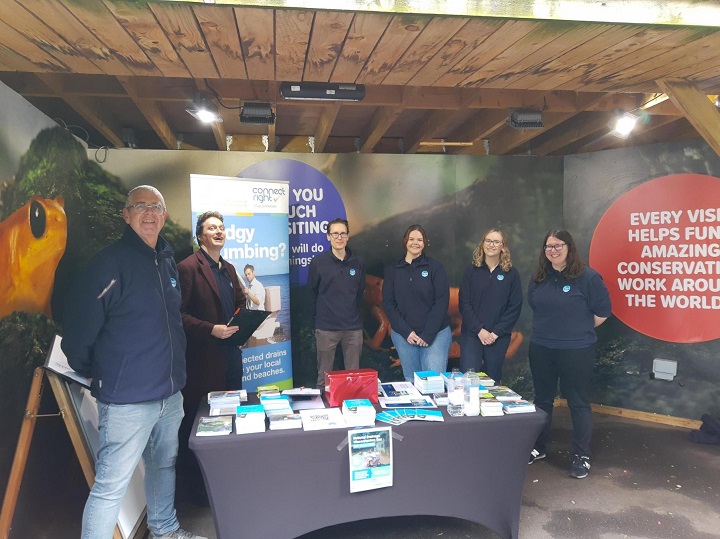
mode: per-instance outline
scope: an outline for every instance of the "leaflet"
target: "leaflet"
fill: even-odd
[[[352,493],[393,486],[393,478],[392,428],[388,427],[361,429],[349,431],[348,436],[350,483],[350,492]]]

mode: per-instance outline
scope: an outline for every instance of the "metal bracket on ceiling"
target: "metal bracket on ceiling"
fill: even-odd
[[[490,155],[490,143],[489,139],[482,139],[483,148],[484,148],[486,155]]]
[[[315,153],[315,137],[313,136],[309,136],[308,139],[308,146],[310,147],[311,151],[311,153]]]
[[[354,139],[353,137],[353,144],[356,151],[356,153],[360,153],[361,145],[361,141],[359,137],[355,137]]]
[[[269,148],[269,140],[268,135],[262,135],[262,143],[265,149],[265,150],[263,151],[268,152]]]
[[[226,143],[226,151],[230,151],[231,149],[232,144],[233,140],[233,136],[231,135],[226,135],[225,139]]]

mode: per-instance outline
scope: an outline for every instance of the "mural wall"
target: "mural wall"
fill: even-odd
[[[566,227],[576,234],[584,255],[603,276],[611,292],[614,316],[599,329],[601,358],[596,368],[593,402],[614,406],[695,419],[705,412],[720,412],[720,358],[720,178],[720,158],[701,140],[569,157],[565,159],[564,215]],[[677,362],[677,375],[671,381],[652,378],[654,359]]]
[[[499,225],[507,231],[514,262],[524,279],[530,275],[545,230],[562,225],[562,159],[431,155],[372,155],[350,154],[326,155],[298,154],[290,156],[261,153],[204,152],[199,160],[197,152],[113,151],[102,167],[131,186],[150,181],[164,193],[171,216],[184,226],[190,226],[189,175],[195,173],[290,181],[290,244],[292,252],[290,272],[292,313],[293,371],[296,385],[313,385],[316,378],[316,355],[305,286],[308,260],[315,254],[329,248],[323,226],[334,217],[347,217],[350,222],[350,247],[366,259],[368,276],[364,305],[366,341],[360,365],[377,369],[382,380],[401,380],[401,371],[388,335],[378,333],[381,286],[385,267],[405,254],[401,241],[404,230],[412,223],[423,224],[429,236],[428,254],[444,262],[452,288],[450,312],[456,341],[451,350],[451,362],[459,358],[460,317],[457,302],[457,291],[464,268],[470,263],[472,250],[486,230]],[[528,396],[532,394],[529,372],[525,358],[530,326],[529,310],[522,313],[506,370],[506,380]]]
[[[595,369],[593,402],[695,419],[705,412],[720,413],[718,319],[718,221],[717,197],[720,160],[702,141],[563,158],[420,155],[330,155],[176,151],[112,150],[106,155],[86,148],[66,130],[58,127],[9,90],[0,87],[0,102],[4,115],[0,121],[0,256],[9,262],[0,266],[0,490],[5,490],[33,368],[42,364],[54,333],[60,331],[60,306],[69,282],[90,257],[120,234],[124,224],[119,213],[129,188],[144,183],[154,184],[164,193],[170,215],[163,234],[175,248],[178,260],[192,253],[190,174],[201,174],[287,180],[290,184],[291,305],[294,384],[313,386],[316,374],[314,341],[304,285],[309,257],[328,248],[322,225],[336,216],[350,219],[350,247],[367,260],[368,277],[364,305],[366,340],[360,366],[376,368],[382,380],[399,380],[403,376],[388,336],[379,330],[380,294],[385,268],[403,255],[402,234],[409,224],[423,224],[429,235],[428,253],[445,264],[452,288],[450,311],[455,341],[451,350],[451,365],[459,358],[457,287],[476,243],[488,228],[499,226],[505,229],[514,261],[526,288],[545,230],[563,225],[573,233],[585,258],[604,273],[619,312],[600,328],[600,357]],[[16,514],[18,536],[43,537],[50,533],[33,514],[33,506],[51,507],[48,521],[76,535],[87,491],[61,421],[48,420],[37,429]],[[527,359],[531,312],[524,307],[504,369],[507,383],[529,398],[533,395]],[[670,261],[681,256],[657,247],[704,244],[705,252],[681,260],[706,269],[703,274],[685,264],[675,274],[617,275],[633,263]],[[678,376],[671,382],[650,379],[654,358],[678,361]]]

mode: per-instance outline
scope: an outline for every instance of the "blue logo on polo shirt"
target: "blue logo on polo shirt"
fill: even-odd
[[[570,291],[571,287],[569,285],[565,285],[562,290],[566,293]]]
[[[175,287],[177,283],[175,278],[171,278],[170,281],[172,286]]]
[[[497,276],[497,280],[501,281],[505,279],[504,275],[500,274]]]
[[[429,273],[427,270],[423,270],[421,273],[422,277],[428,277]]]
[[[356,270],[353,268],[351,268],[349,272],[350,275],[353,276],[356,274]]]

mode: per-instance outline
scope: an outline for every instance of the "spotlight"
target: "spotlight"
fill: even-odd
[[[269,125],[275,123],[275,115],[272,110],[270,103],[260,102],[245,102],[239,115],[240,123],[258,124]]]
[[[515,129],[525,130],[528,129],[543,129],[544,125],[542,121],[542,116],[541,111],[535,109],[525,108],[521,108],[517,109],[511,109],[506,124]]]
[[[616,117],[613,128],[610,134],[620,138],[625,139],[629,136],[635,127],[639,119],[639,117],[631,113],[619,113]]]
[[[221,122],[223,121],[218,112],[218,108],[211,100],[208,95],[202,92],[197,92],[193,101],[186,109],[187,112],[200,121],[206,123]]]

